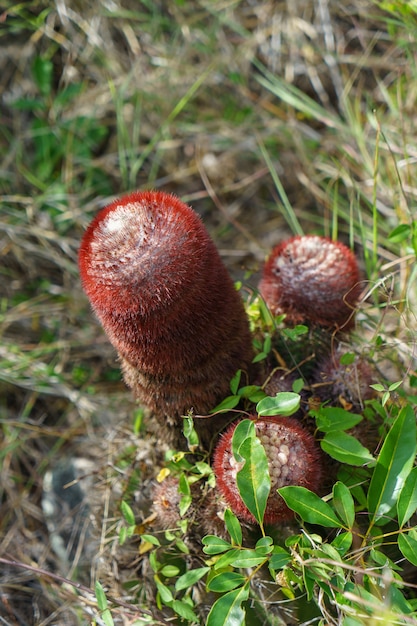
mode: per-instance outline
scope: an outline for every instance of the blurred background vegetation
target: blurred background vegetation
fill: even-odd
[[[256,284],[262,262],[273,245],[293,233],[316,233],[341,239],[357,250],[368,289],[369,303],[360,320],[368,351],[395,352],[395,380],[414,369],[416,215],[417,7],[416,2],[357,0],[339,3],[328,0],[68,0],[17,2],[0,2],[0,249],[1,253],[0,308],[0,555],[77,579],[77,575],[92,588],[101,566],[114,581],[122,577],[123,564],[106,559],[117,520],[112,503],[122,490],[114,474],[124,476],[123,488],[134,491],[138,479],[154,475],[157,460],[138,436],[142,414],[123,385],[114,352],[91,313],[78,278],[77,251],[83,231],[95,213],[117,195],[131,190],[154,188],[176,193],[202,216],[234,278],[243,279],[247,289]],[[0,616],[6,624],[87,624],[90,606],[85,599],[77,605],[72,589],[0,563],[2,586]],[[70,556],[59,557],[51,539],[57,525],[45,501],[45,479],[67,459],[83,459],[79,471],[90,487],[91,507],[96,506],[94,555],[85,556],[79,531]],[[61,524],[71,537],[73,519],[61,510]],[[82,506],[78,526],[83,527]]]

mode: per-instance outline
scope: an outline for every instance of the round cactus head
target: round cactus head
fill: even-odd
[[[271,488],[266,507],[264,518],[265,523],[280,523],[290,520],[294,514],[286,505],[283,499],[277,492],[278,488],[291,485],[303,486],[313,491],[318,491],[322,476],[321,455],[313,436],[303,428],[299,422],[294,419],[278,416],[258,418],[254,417],[256,434],[264,447],[268,461],[271,484]],[[223,434],[214,452],[213,465],[217,486],[231,509],[240,519],[255,524],[255,519],[244,503],[239,492],[236,479],[240,466],[232,453],[232,439],[237,423],[233,423]]]
[[[287,323],[311,322],[323,326],[337,327],[346,329],[352,326],[354,317],[354,310],[360,294],[359,271],[355,255],[344,244],[319,236],[297,236],[285,241],[274,248],[265,265],[259,288],[261,295],[274,315],[285,314]]]

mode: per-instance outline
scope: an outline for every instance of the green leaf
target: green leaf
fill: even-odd
[[[259,416],[272,416],[276,415],[287,416],[291,415],[299,409],[301,399],[299,393],[289,392],[278,392],[275,397],[266,397],[257,404],[256,409]]]
[[[230,382],[230,389],[234,397],[237,393],[239,388],[242,372],[240,368],[233,377]]]
[[[417,510],[417,467],[414,467],[406,479],[402,489],[397,503],[398,521],[401,528]]]
[[[207,591],[212,591],[218,593],[224,593],[241,586],[245,584],[246,580],[245,576],[239,573],[235,572],[223,572],[216,575],[208,582],[207,587]]]
[[[189,622],[193,622],[198,623],[198,617],[192,609],[190,605],[183,601],[175,599],[171,602],[167,604],[171,609],[181,617],[189,621]]]
[[[183,494],[180,500],[179,507],[180,517],[184,516],[191,504],[192,500],[190,488],[190,485],[185,474],[181,473],[179,480],[179,485],[178,489],[179,493]]]
[[[402,592],[399,588],[391,584],[390,589],[390,599],[395,613],[399,614],[401,613],[407,615],[414,613],[415,618],[415,613],[411,604],[404,596]]]
[[[408,533],[400,533],[398,537],[398,546],[400,550],[403,555],[409,562],[415,566],[417,566],[417,532],[414,530],[412,530]]]
[[[270,557],[268,563],[269,568],[273,570],[279,570],[284,568],[291,561],[291,557],[287,550],[279,546],[274,546],[273,553]]]
[[[226,526],[228,532],[230,536],[233,543],[240,546],[242,543],[242,531],[240,523],[238,519],[230,509],[226,509],[224,515],[224,519]]]
[[[101,619],[105,626],[114,626],[114,622],[110,611],[109,609],[105,609],[102,613],[101,615]]]
[[[229,567],[232,562],[239,556],[240,550],[241,549],[233,548],[221,555],[216,561],[214,565],[214,570],[223,570],[228,567]]]
[[[339,431],[344,431],[352,428],[360,422],[363,418],[361,415],[349,412],[339,407],[323,407],[316,411],[312,411],[311,413],[315,418],[317,427],[320,431],[328,433]]]
[[[203,553],[211,555],[219,554],[228,550],[233,547],[230,543],[216,536],[212,535],[207,535],[202,539],[203,547]]]
[[[256,404],[268,397],[266,393],[260,388],[258,386],[257,390],[252,393],[248,396],[248,398],[252,403]]]
[[[243,442],[239,448],[239,456],[243,458],[245,462],[243,466],[237,473],[236,480],[238,489],[241,497],[244,503],[255,518],[258,524],[262,526],[267,501],[270,491],[271,484],[268,465],[268,460],[263,446],[257,437],[248,437]]]
[[[347,352],[340,357],[339,361],[341,365],[350,365],[354,363],[356,358],[355,354],[353,353]]]
[[[351,531],[338,534],[332,542],[332,546],[338,551],[340,555],[344,556],[351,547],[353,540],[353,535]]]
[[[406,224],[401,224],[393,229],[388,236],[389,240],[394,243],[400,243],[409,237],[411,233],[411,229],[410,225]]]
[[[163,603],[166,604],[171,603],[174,599],[171,590],[161,581],[158,575],[155,575],[154,578],[158,592]]]
[[[393,424],[386,437],[377,460],[371,480],[368,492],[368,509],[372,520],[382,523],[389,521],[388,514],[395,505],[407,477],[411,471],[416,453],[416,422],[414,412],[410,406],[406,406],[400,412]]]
[[[293,341],[294,341],[300,336],[307,334],[309,330],[307,326],[303,325],[299,324],[301,325],[297,325],[293,328],[285,328],[281,331],[284,336]]]
[[[107,607],[107,600],[102,584],[98,581],[96,581],[95,586],[95,593],[97,601],[97,605],[100,611],[104,611]]]
[[[12,105],[13,109],[30,111],[33,112],[37,110],[41,110],[46,108],[45,103],[39,99],[35,98],[24,98],[13,101]]]
[[[255,567],[260,564],[264,562],[266,559],[265,555],[260,555],[256,550],[250,549],[240,550],[236,557],[231,563],[232,567],[243,568],[248,568]]]
[[[394,391],[400,387],[403,383],[403,381],[401,380],[399,381],[397,381],[390,384],[388,388],[388,391]]]
[[[264,340],[263,346],[263,350],[267,355],[271,350],[272,344],[272,340],[271,335],[267,334],[266,333]]]
[[[245,398],[249,398],[254,394],[260,390],[258,385],[248,385],[244,386],[239,389],[238,394],[239,396]]]
[[[188,444],[188,447],[192,452],[195,447],[199,446],[199,439],[196,431],[194,427],[194,419],[190,416],[185,416],[183,419],[183,432]]]
[[[213,605],[207,619],[206,626],[243,626],[245,622],[245,612],[242,608],[242,603],[248,599],[249,591],[249,586],[247,583],[245,586],[229,592],[218,599]]]
[[[256,437],[255,426],[254,421],[249,419],[244,419],[239,422],[236,427],[233,434],[232,441],[232,452],[235,458],[239,462],[243,462],[244,458],[240,456],[239,451],[240,447],[245,440],[249,437]]]
[[[187,571],[176,580],[175,587],[176,591],[180,591],[191,587],[203,577],[210,571],[210,567],[202,567]]]
[[[147,542],[151,544],[156,546],[160,546],[161,545],[159,539],[156,537],[152,535],[146,534],[142,534],[141,537],[142,541]]]
[[[292,385],[292,391],[297,394],[299,394],[302,390],[304,388],[305,382],[303,379],[304,378],[299,378],[295,380],[294,381]]]
[[[343,525],[337,517],[332,508],[318,496],[304,487],[298,486],[288,486],[278,489],[279,494],[283,497],[288,507],[294,511],[300,516],[302,520],[309,523],[316,524],[326,527],[343,527]]]
[[[127,529],[125,526],[121,528],[119,534],[119,544],[122,545],[123,545],[128,537]]]
[[[376,384],[371,384],[370,387],[376,391],[381,392],[383,392],[385,389],[384,385],[383,385],[379,383],[374,383]]]
[[[354,502],[350,491],[343,482],[337,481],[333,488],[333,505],[338,515],[348,528],[352,529],[355,519],[355,513]]]
[[[265,556],[271,553],[271,552],[273,548],[273,542],[272,538],[268,536],[264,536],[259,539],[256,543],[255,548],[256,553],[260,556]]]
[[[169,578],[174,577],[178,575],[180,570],[177,566],[171,565],[164,565],[160,571],[161,574],[167,578]]]
[[[210,412],[211,414],[232,409],[236,407],[240,401],[240,396],[234,395],[226,397],[222,402],[221,402],[213,409]]]
[[[32,71],[35,82],[42,96],[48,96],[51,92],[53,72],[53,62],[47,59],[37,56],[34,61],[32,67]]]
[[[321,442],[322,449],[333,458],[348,465],[361,466],[375,461],[369,450],[362,445],[356,438],[341,431],[337,432],[331,432],[327,433]]]
[[[128,503],[126,501],[122,500],[120,506],[122,514],[124,518],[129,525],[135,525],[136,521],[135,520],[135,515],[132,509]]]

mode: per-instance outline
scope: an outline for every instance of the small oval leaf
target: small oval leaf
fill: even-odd
[[[244,461],[243,457],[240,456],[239,451],[240,447],[245,440],[249,437],[256,437],[255,429],[255,425],[253,420],[248,419],[244,419],[239,422],[236,427],[233,434],[232,441],[232,451],[234,456],[239,463]]]
[[[298,486],[289,486],[278,489],[279,494],[283,497],[288,507],[297,513],[305,522],[321,525],[327,527],[343,527],[343,525],[336,515],[331,507],[318,496],[304,487]]]
[[[408,533],[400,533],[398,537],[398,546],[400,550],[403,555],[409,562],[415,566],[417,566],[417,531],[411,531]]]
[[[135,515],[132,509],[128,503],[126,501],[122,500],[120,506],[122,514],[127,523],[131,525],[135,525]]]
[[[398,522],[401,528],[406,523],[417,510],[417,467],[414,467],[408,476],[401,491],[397,504]]]
[[[339,407],[323,407],[316,411],[312,411],[311,414],[315,416],[317,429],[327,433],[339,431],[345,431],[355,426],[363,419],[362,415],[351,413]]]
[[[349,465],[360,466],[371,463],[374,463],[374,459],[369,450],[362,445],[356,438],[341,431],[336,432],[328,432],[321,442],[322,449],[333,458],[341,462]]]
[[[258,402],[256,409],[259,416],[272,416],[276,415],[285,416],[289,416],[295,413],[300,407],[301,398],[298,393],[290,392],[278,392],[275,397],[267,397]]]
[[[245,576],[237,572],[223,572],[216,575],[208,582],[207,587],[207,591],[212,591],[218,593],[224,593],[232,590],[245,584],[246,580]]]
[[[333,504],[336,511],[341,520],[345,523],[348,528],[352,529],[355,519],[355,510],[353,498],[347,486],[338,480],[333,487]]]
[[[230,543],[216,536],[212,535],[207,535],[202,539],[203,547],[203,553],[211,555],[219,554],[228,550],[232,547]]]
[[[95,593],[99,610],[104,611],[107,607],[107,600],[102,584],[98,581],[96,581],[95,586]]]
[[[202,577],[210,571],[210,567],[203,567],[190,570],[185,573],[178,578],[175,584],[175,589],[178,591],[192,587],[195,583],[199,581]]]
[[[263,446],[257,437],[249,437],[244,440],[239,449],[239,454],[245,461],[244,466],[238,472],[236,478],[237,486],[241,497],[245,505],[255,518],[259,525],[262,526],[263,520],[271,484],[268,465],[268,460]]]
[[[240,523],[238,519],[230,509],[226,509],[224,515],[224,519],[226,526],[228,532],[231,538],[235,545],[242,545],[242,531]]]
[[[279,546],[275,546],[272,554],[268,561],[268,565],[270,569],[275,570],[283,569],[287,564],[291,562],[291,557],[287,550]]]
[[[230,563],[233,567],[242,568],[248,568],[255,567],[263,563],[266,559],[265,555],[259,554],[256,550],[250,549],[244,549],[246,550],[241,550],[234,560]]]
[[[206,626],[243,626],[245,622],[245,610],[241,608],[242,603],[248,599],[249,590],[249,586],[247,583],[246,585],[235,590],[229,592],[219,598],[213,605],[208,616]]]
[[[220,412],[229,410],[234,408],[238,405],[240,401],[240,397],[236,395],[232,395],[227,397],[209,412],[212,414]]]

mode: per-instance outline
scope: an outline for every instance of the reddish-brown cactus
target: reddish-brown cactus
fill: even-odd
[[[314,392],[323,402],[338,403],[344,408],[359,412],[363,411],[365,401],[375,397],[375,391],[369,386],[377,380],[377,374],[372,364],[357,354],[352,361],[345,364],[341,363],[341,358],[346,349],[339,345],[332,353],[318,362],[313,373],[312,379]]]
[[[197,214],[174,196],[161,192],[135,192],[113,202],[95,217],[83,237],[79,254],[79,265],[83,287],[105,331],[120,356],[125,380],[143,404],[151,408],[163,426],[174,425],[169,434],[165,428],[165,439],[172,444],[179,443],[178,431],[181,427],[180,417],[192,409],[197,414],[205,414],[228,393],[230,379],[239,368],[247,368],[252,359],[252,342],[242,301],[211,239]],[[207,443],[206,420],[202,420],[201,432]],[[208,431],[216,428],[215,419]]]
[[[308,432],[294,419],[277,416],[272,417],[254,418],[256,433],[263,445],[268,459],[271,484],[271,488],[266,507],[264,518],[265,523],[281,523],[292,519],[294,514],[286,505],[283,499],[277,492],[278,488],[290,485],[303,486],[313,491],[318,490],[322,476],[322,467],[321,454],[312,435]],[[232,448],[232,439],[237,423],[233,423],[223,434],[215,450],[213,458],[213,468],[216,478],[216,484],[233,512],[241,519],[246,522],[255,523],[255,519],[249,511],[241,498],[237,485],[236,478],[239,467],[233,455]]]
[[[266,263],[259,287],[260,293],[274,315],[286,313],[286,322],[292,324],[307,322],[324,326],[347,329],[352,326],[354,318],[354,310],[360,294],[359,271],[355,256],[350,249],[340,242],[334,242],[327,238],[312,235],[294,237],[275,247]]]
[[[212,489],[207,489],[207,485],[198,482],[191,485],[190,489],[192,498],[192,502],[184,517],[190,522],[187,531],[189,537],[196,537],[200,541],[205,534],[213,534],[227,539],[227,534],[224,521],[224,512],[227,505],[218,490]],[[180,501],[182,496],[179,492],[179,480],[175,477],[169,476],[160,483],[155,484],[152,493],[152,510],[156,517],[153,524],[156,529],[175,529],[180,519]]]

